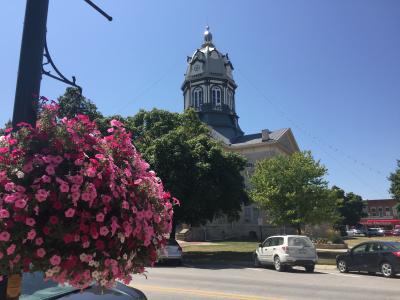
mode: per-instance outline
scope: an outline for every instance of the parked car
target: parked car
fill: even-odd
[[[177,264],[181,264],[183,259],[182,252],[182,248],[179,246],[178,242],[174,239],[168,239],[167,242],[166,246],[158,252],[158,262],[173,262]]]
[[[368,228],[366,234],[368,237],[377,236],[384,236],[384,230],[381,228]]]
[[[264,242],[259,245],[254,254],[254,262],[255,266],[268,265],[273,265],[278,272],[284,271],[289,266],[301,266],[305,268],[306,272],[313,272],[318,258],[315,247],[311,241],[307,236],[295,235],[284,235],[280,236],[274,236],[267,238]]]
[[[400,228],[395,228],[394,230],[393,228],[392,235],[395,236],[400,236]]]
[[[347,236],[351,237],[356,236],[360,236],[365,234],[365,232],[360,229],[354,228],[352,229],[350,229],[346,231],[347,235]]]
[[[336,261],[338,270],[343,273],[351,271],[364,271],[373,273],[380,272],[385,277],[393,277],[396,273],[400,272],[400,242],[371,241],[371,242],[362,243],[354,247],[346,253],[337,256]]]
[[[80,300],[100,300],[104,299],[111,300],[147,300],[146,296],[140,291],[134,288],[125,285],[121,283],[117,283],[115,287],[111,288],[101,288],[95,285],[92,285],[83,290],[67,285],[61,285],[50,280],[44,281],[43,273],[39,272],[33,273],[24,273],[22,279],[20,300],[46,300],[50,299],[54,300],[57,299]]]

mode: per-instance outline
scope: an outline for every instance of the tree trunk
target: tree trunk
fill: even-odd
[[[298,235],[301,235],[302,233],[301,224],[298,224],[297,227],[297,231]]]

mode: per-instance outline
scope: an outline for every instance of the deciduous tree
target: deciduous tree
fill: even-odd
[[[299,234],[301,234],[303,226],[307,224],[317,224],[332,220],[335,215],[335,200],[330,191],[327,187],[327,183],[324,177],[327,173],[327,169],[312,157],[311,152],[297,152],[289,156],[279,156],[272,158],[263,160],[257,163],[254,174],[251,178],[252,189],[251,194],[252,199],[259,204],[262,208],[266,210],[271,222],[276,225],[282,225],[287,224],[296,227]]]

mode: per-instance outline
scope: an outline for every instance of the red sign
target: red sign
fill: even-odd
[[[360,224],[365,225],[400,225],[400,219],[361,219]]]

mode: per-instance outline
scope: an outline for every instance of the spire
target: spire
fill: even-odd
[[[208,45],[210,46],[214,46],[212,42],[212,34],[209,29],[210,29],[208,25],[207,24],[206,29],[204,33],[204,42],[203,47]]]

